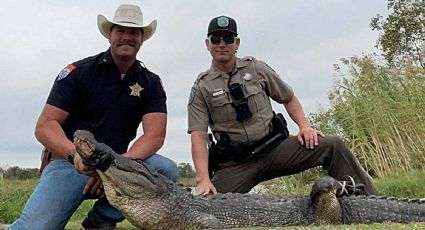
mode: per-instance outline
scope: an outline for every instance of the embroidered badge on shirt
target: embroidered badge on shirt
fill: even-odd
[[[190,92],[188,105],[189,104],[190,105],[193,101],[195,97],[196,90],[193,86]]]
[[[132,90],[131,91],[130,96],[135,96],[140,97],[140,92],[145,88],[141,87],[138,83],[136,83],[133,85],[128,87]]]
[[[56,81],[59,81],[63,79],[69,75],[69,73],[70,73],[78,67],[74,66],[76,65],[70,64],[65,67],[65,68],[61,70],[56,79]]]

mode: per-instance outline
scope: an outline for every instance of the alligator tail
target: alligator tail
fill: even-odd
[[[339,198],[342,208],[344,224],[362,224],[386,222],[404,223],[415,222],[425,222],[425,199],[401,199],[389,197],[365,196],[350,196],[350,197]]]

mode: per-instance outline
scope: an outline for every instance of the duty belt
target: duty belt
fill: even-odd
[[[242,148],[244,152],[249,152],[250,155],[254,156],[260,153],[266,149],[272,147],[273,147],[281,141],[285,139],[287,139],[280,133],[276,133],[272,132],[254,143],[247,145],[242,144]]]

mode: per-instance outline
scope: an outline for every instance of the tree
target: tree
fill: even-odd
[[[404,61],[405,57],[408,57],[417,65],[425,69],[425,59],[424,61],[425,51],[425,0],[388,0],[388,5],[389,15],[384,19],[383,15],[378,15],[372,19],[370,25],[372,29],[380,32],[377,42],[377,46],[382,50],[385,58],[391,66],[399,64]]]
[[[4,178],[7,179],[17,179],[21,180],[32,179],[40,178],[39,177],[40,174],[38,169],[36,168],[21,168],[17,166],[14,166],[9,168],[2,173]]]
[[[185,178],[193,178],[195,177],[195,173],[192,167],[189,163],[179,163],[178,168],[179,168],[180,176],[180,177]]]

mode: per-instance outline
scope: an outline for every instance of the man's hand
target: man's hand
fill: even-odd
[[[75,153],[77,154],[74,154],[73,162],[74,160],[74,165],[77,171],[81,174],[83,174],[92,177],[98,177],[98,175],[96,169],[85,165],[83,162],[83,161],[79,154]]]
[[[304,127],[306,128],[301,128],[297,136],[298,140],[301,145],[306,145],[304,146],[308,149],[313,149],[317,146],[319,145],[319,140],[318,136],[324,137],[325,136],[322,132],[317,130],[310,127]]]
[[[320,144],[319,143],[318,136],[324,137],[324,134],[321,132],[312,128],[305,117],[302,107],[297,97],[293,95],[290,101],[285,104],[286,109],[288,114],[292,119],[299,127],[299,132],[297,136],[298,140],[301,145],[305,145],[306,149],[313,149]]]
[[[194,195],[196,196],[201,195],[205,195],[210,193],[217,194],[217,190],[216,189],[209,179],[208,180],[202,181],[198,183],[195,194]]]
[[[88,193],[93,196],[96,196],[97,198],[101,198],[105,197],[105,195],[102,182],[100,178],[98,177],[91,177],[87,182],[83,190],[83,194],[87,194]]]
[[[74,154],[74,158],[73,158],[75,169],[81,174],[85,174],[83,175],[91,176],[90,177],[85,186],[83,190],[83,194],[89,194],[98,198],[102,198],[106,196],[105,195],[102,182],[97,173],[96,169],[85,165],[82,159],[78,154]]]

